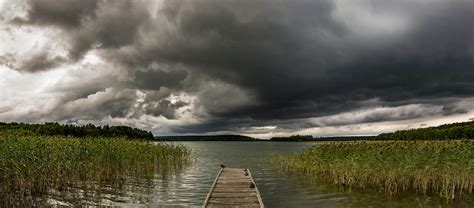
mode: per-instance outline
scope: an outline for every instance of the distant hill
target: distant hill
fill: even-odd
[[[155,140],[164,141],[261,141],[258,139],[241,135],[192,135],[188,136],[161,136],[155,137]]]
[[[96,126],[92,124],[88,124],[80,126],[76,125],[68,124],[51,123],[37,124],[15,123],[6,123],[0,122],[0,135],[4,134],[13,135],[35,135],[58,136],[87,137],[126,137],[130,139],[137,139],[152,140],[154,135],[150,132],[136,128],[132,128],[127,126]]]

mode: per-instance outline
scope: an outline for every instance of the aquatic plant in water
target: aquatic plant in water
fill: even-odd
[[[48,195],[53,195],[64,192],[80,197],[84,190],[98,190],[104,187],[121,187],[128,180],[136,180],[153,178],[156,173],[164,173],[178,169],[189,160],[190,151],[183,146],[178,146],[161,143],[128,140],[124,138],[83,138],[36,136],[16,137],[17,136],[0,135],[0,205],[11,206],[36,205],[46,202]]]
[[[452,140],[450,141],[390,141],[368,142],[352,142],[348,143],[338,142],[322,144],[309,148],[298,154],[293,154],[282,156],[272,156],[269,160],[272,164],[286,171],[292,171],[301,172],[308,177],[328,180],[348,187],[367,188],[377,188],[389,196],[395,196],[408,191],[412,191],[425,194],[434,193],[446,199],[453,199],[461,197],[465,194],[471,194],[474,187],[474,140]]]

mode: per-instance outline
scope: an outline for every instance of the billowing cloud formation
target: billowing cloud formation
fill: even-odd
[[[66,62],[66,58],[60,56],[56,56],[52,57],[45,51],[40,51],[36,53],[25,54],[24,60],[17,60],[16,56],[12,54],[7,54],[0,56],[0,64],[22,72],[37,72],[54,69]]]
[[[55,98],[42,110],[31,108],[27,111],[15,109],[13,98],[0,110],[0,119],[25,121],[47,120],[85,122],[120,122],[144,127],[161,134],[222,132],[239,133],[300,132],[306,129],[335,126],[347,126],[363,124],[417,120],[470,114],[473,108],[464,104],[474,93],[474,27],[467,26],[474,20],[474,2],[458,0],[452,1],[370,1],[299,0],[295,1],[248,0],[228,1],[209,0],[119,1],[75,1],[28,0],[24,2],[22,12],[4,14],[2,20],[2,28],[8,28],[10,36],[25,30],[43,31],[42,36],[57,45],[25,57],[26,52],[11,52],[0,54],[0,63],[9,69],[25,73],[33,73],[58,68],[69,78],[57,81],[44,89],[45,96]],[[5,8],[19,4],[11,1],[5,3]],[[5,85],[12,88],[16,85]]]
[[[98,1],[92,0],[86,0],[82,1],[72,0],[60,1],[60,2],[52,0],[30,0],[27,2],[29,7],[26,18],[22,18],[18,17],[14,18],[14,22],[20,24],[32,24],[49,26],[50,25],[56,25],[65,27],[70,28],[79,26],[84,19],[93,15],[98,5]]]

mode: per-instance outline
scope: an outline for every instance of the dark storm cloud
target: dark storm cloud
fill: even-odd
[[[411,27],[398,37],[387,40],[374,40],[367,42],[352,40],[352,35],[346,25],[333,17],[332,13],[335,9],[332,1],[293,1],[288,3],[259,1],[258,5],[259,13],[244,19],[238,19],[245,15],[246,9],[252,10],[251,3],[244,1],[236,7],[230,7],[228,3],[220,1],[192,2],[185,1],[180,4],[174,3],[164,11],[171,23],[175,24],[178,31],[165,46],[158,45],[154,51],[161,61],[184,63],[196,70],[255,93],[260,105],[214,113],[213,116],[227,120],[231,118],[253,118],[252,124],[267,123],[273,119],[294,119],[330,115],[365,107],[364,101],[376,98],[381,101],[375,104],[393,107],[402,104],[418,103],[420,99],[425,103],[436,102],[441,98],[467,97],[474,95],[474,61],[474,27],[470,27],[466,23],[474,20],[474,3],[465,1],[439,2],[417,8],[416,12],[411,14]],[[435,114],[422,112],[398,116],[381,114],[359,120],[353,123],[416,118]],[[236,125],[231,122],[211,121],[192,129],[221,130]],[[389,10],[409,6],[411,3],[401,2],[397,4],[393,2],[382,9]],[[463,109],[446,109],[438,114],[463,113]]]
[[[157,116],[162,116],[168,119],[176,119],[176,110],[181,107],[186,106],[188,103],[180,101],[176,103],[171,103],[171,101],[167,100],[160,100],[160,101],[152,103],[148,103],[144,108],[146,114]]]
[[[135,83],[138,88],[143,89],[154,90],[158,90],[164,86],[170,88],[180,88],[180,82],[186,78],[187,72],[183,70],[168,71],[158,70],[151,70],[149,71],[137,71],[135,74]]]
[[[27,56],[20,60],[17,60],[16,56],[12,54],[7,54],[0,56],[0,65],[4,65],[20,72],[32,73],[37,72],[45,71],[57,68],[66,62],[68,60],[64,57],[60,56],[52,56],[45,51],[38,52],[40,53],[27,54]]]
[[[27,18],[21,18],[17,17],[12,20],[12,24],[25,25],[48,26],[55,26],[61,29],[68,37],[67,41],[70,43],[69,56],[74,60],[80,60],[85,53],[92,49],[96,48],[100,49],[115,48],[132,44],[135,40],[137,34],[140,27],[149,18],[146,4],[150,1],[137,1],[117,0],[113,1],[101,0],[68,0],[64,1],[46,0],[28,0]]]
[[[245,115],[259,119],[280,118],[296,118],[318,116],[337,113],[360,107],[360,102],[374,98],[379,98],[387,104],[421,98],[432,99],[447,97],[470,96],[474,94],[473,77],[473,28],[466,25],[466,21],[474,20],[473,3],[458,1],[447,3],[435,3],[419,9],[412,19],[413,25],[408,32],[377,47],[350,40],[351,34],[343,23],[333,18],[332,12],[335,8],[331,1],[300,1],[281,3],[272,3],[259,0],[259,13],[243,20],[239,19],[246,9],[252,10],[251,3],[244,1],[236,7],[231,7],[224,1],[205,1],[191,2],[186,1],[180,4],[174,3],[163,12],[178,29],[177,35],[170,39],[165,46],[159,45],[155,49],[155,55],[162,61],[183,63],[197,70],[256,93],[261,106],[234,112],[230,109],[225,114],[216,116],[232,117]],[[373,40],[376,45],[378,40]]]
[[[103,91],[100,91],[90,95],[85,98],[78,99],[64,104],[60,106],[54,116],[59,120],[69,119],[72,118],[86,120],[100,120],[108,117],[117,118],[124,118],[134,110],[133,106],[136,102],[137,95],[133,90],[108,88]]]
[[[334,126],[342,126],[366,123],[372,123],[403,120],[419,118],[430,116],[448,115],[466,113],[466,111],[451,105],[446,106],[429,104],[411,104],[394,107],[384,107],[368,108],[339,114],[324,116],[308,119],[287,119],[283,120],[273,119],[260,120],[250,119],[233,119],[226,118],[214,119],[203,123],[172,129],[177,133],[200,132],[200,133],[213,132],[217,132],[225,130],[231,132],[246,132],[253,129],[257,126],[274,126],[279,131],[295,131],[308,128]]]
[[[176,110],[190,103],[173,103],[166,97],[173,92],[184,92],[196,97],[195,108],[204,109],[205,120],[198,124],[173,128],[174,132],[236,131],[254,126],[273,125],[283,129],[297,129],[329,125],[341,125],[410,119],[438,115],[450,115],[467,111],[453,104],[463,98],[474,96],[474,27],[470,26],[474,19],[474,1],[434,1],[428,4],[417,1],[363,1],[357,5],[365,8],[359,16],[370,13],[373,19],[366,20],[352,19],[341,10],[341,4],[354,6],[350,3],[327,0],[298,0],[294,1],[254,0],[221,1],[217,0],[170,0],[161,2],[157,12],[148,9],[146,1],[99,1],[65,4],[30,0],[30,8],[26,19],[16,19],[17,23],[36,25],[49,25],[61,28],[69,41],[69,57],[73,60],[79,60],[90,50],[98,49],[102,57],[128,70],[129,75],[135,77],[128,83],[127,88],[145,90],[148,98],[140,106],[141,110],[135,116],[144,114],[176,119]],[[401,26],[390,20],[383,22],[383,28],[389,28],[391,32],[380,33],[374,20],[384,15],[390,15],[406,24]],[[126,111],[134,111],[131,103],[109,113],[113,116],[127,116]],[[367,113],[352,120],[343,116],[349,111],[363,111]],[[307,122],[303,120],[313,117],[323,117],[317,122]],[[355,21],[367,21],[368,29],[356,27],[362,24]],[[117,107],[107,102],[93,102],[98,105]],[[388,108],[381,111],[369,111],[382,106]]]
[[[144,47],[137,47],[137,53],[118,56],[121,60],[130,58],[133,65],[141,65],[146,66],[154,61],[165,63],[178,63],[183,64],[192,69],[192,73],[203,73],[222,81],[227,82],[249,91],[258,93],[258,100],[263,100],[261,108],[245,109],[249,112],[243,112],[241,107],[238,112],[232,112],[232,108],[216,111],[209,105],[204,106],[208,112],[222,114],[213,116],[224,116],[247,115],[264,117],[271,115],[264,111],[273,111],[288,107],[292,109],[294,104],[301,105],[314,105],[303,98],[301,91],[314,92],[312,86],[317,77],[324,73],[327,69],[326,62],[333,59],[337,52],[333,50],[331,43],[347,32],[342,24],[331,18],[331,12],[334,6],[331,1],[317,1],[279,2],[275,4],[269,1],[262,1],[258,2],[248,1],[227,3],[219,1],[183,1],[179,3],[173,2],[164,6],[160,13],[165,14],[168,21],[173,27],[166,32],[167,28],[151,28],[150,34],[159,34],[161,38],[155,45]],[[283,114],[279,112],[274,116],[281,117],[286,116],[290,117],[295,116],[293,112]],[[293,96],[290,100],[287,96]],[[218,102],[214,100],[210,103]]]
[[[12,21],[17,24],[32,24],[49,26],[50,25],[56,25],[70,29],[71,28],[80,26],[82,21],[86,18],[93,16],[98,5],[100,1],[94,0],[64,0],[60,1],[54,0],[28,0],[28,13],[26,18],[16,18]]]
[[[79,59],[90,50],[94,48],[103,49],[118,48],[124,46],[129,45],[134,43],[140,28],[140,26],[148,20],[148,12],[145,5],[146,1],[129,1],[121,0],[119,1],[104,1],[96,12],[96,17],[88,21],[84,22],[82,27],[78,31],[71,34],[72,38],[72,47],[70,51],[70,56],[74,59]]]
[[[25,60],[19,67],[19,71],[32,72],[36,72],[48,70],[56,68],[65,62],[67,60],[63,57],[59,56],[57,56],[50,58],[47,53],[41,53],[35,55],[29,59]]]

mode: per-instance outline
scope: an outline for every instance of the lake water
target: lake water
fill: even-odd
[[[220,168],[220,163],[224,164],[228,167],[236,167],[249,168],[267,207],[298,207],[308,201],[305,197],[301,197],[300,192],[304,192],[297,184],[293,184],[285,175],[279,173],[266,164],[266,159],[269,154],[285,154],[298,151],[311,146],[311,144],[299,143],[259,142],[173,142],[176,144],[181,144],[191,148],[197,159],[171,182],[175,191],[171,196],[169,191],[166,197],[157,196],[154,202],[157,204],[176,205],[184,205],[201,206]],[[169,190],[163,189],[161,193],[167,192]]]
[[[462,201],[457,201],[446,204],[442,199],[426,196],[421,196],[411,193],[404,197],[394,198],[385,197],[376,191],[345,190],[340,186],[326,183],[310,181],[298,174],[286,174],[277,170],[266,163],[267,155],[272,154],[285,154],[300,151],[315,144],[307,143],[272,142],[172,142],[170,143],[185,145],[191,149],[196,159],[189,165],[177,172],[166,177],[159,176],[152,180],[134,184],[130,184],[121,196],[114,195],[109,197],[111,205],[128,206],[145,205],[153,207],[201,207],[204,200],[222,163],[229,167],[236,167],[249,168],[261,194],[266,207],[418,207],[422,205],[426,207],[472,207],[473,199],[468,197]]]

